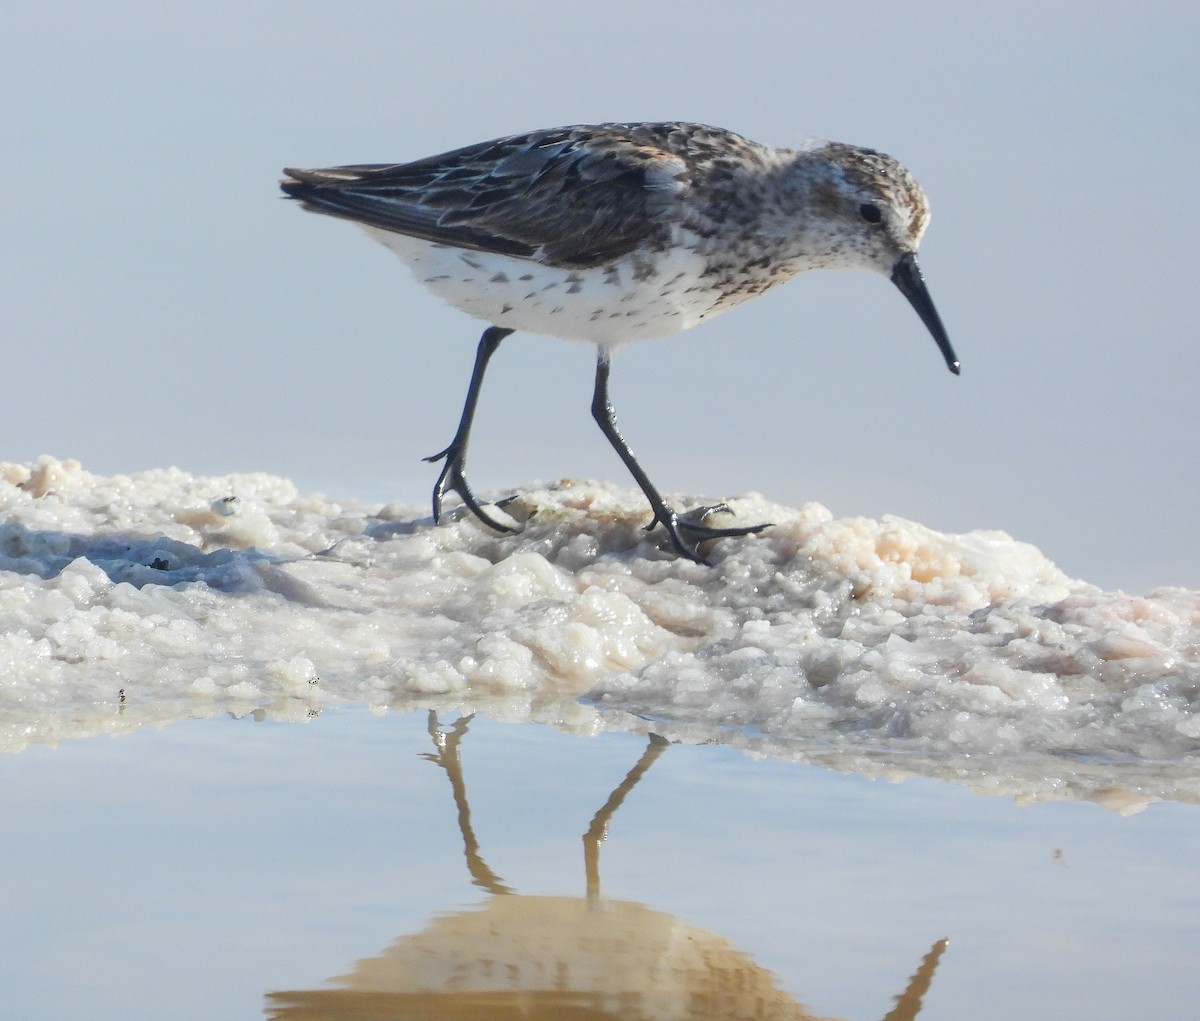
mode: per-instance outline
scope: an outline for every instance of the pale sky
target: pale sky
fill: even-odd
[[[964,368],[952,378],[920,321],[887,280],[867,274],[811,273],[693,332],[623,350],[613,363],[612,394],[624,433],[662,489],[717,498],[755,489],[782,503],[824,502],[837,516],[897,514],[945,531],[998,528],[1037,545],[1069,573],[1109,588],[1200,587],[1196,316],[1190,302],[1196,276],[1200,9],[1196,5],[763,3],[290,3],[49,3],[9,5],[0,42],[0,146],[6,174],[0,302],[6,334],[0,460],[73,456],[101,475],[175,465],[198,474],[268,470],[330,494],[426,504],[437,470],[419,459],[444,447],[454,430],[481,325],[422,291],[395,257],[347,224],[308,215],[277,196],[280,167],[401,161],[529,128],[608,120],[704,120],[783,147],[817,136],[877,147],[904,161],[926,188],[934,213],[920,262]],[[588,346],[514,334],[496,356],[481,404],[470,464],[476,490],[510,490],[534,479],[592,477],[634,486],[588,415],[593,355]]]

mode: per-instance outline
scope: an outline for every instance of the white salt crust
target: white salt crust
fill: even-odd
[[[997,531],[947,535],[898,518],[836,520],[819,504],[785,508],[754,494],[726,500],[738,521],[774,523],[759,535],[719,542],[709,552],[712,568],[678,559],[662,548],[640,495],[589,481],[530,487],[504,508],[522,531],[500,537],[459,513],[435,527],[422,507],[369,505],[298,493],[289,481],[260,473],[199,479],[175,468],[101,478],[73,462],[44,457],[33,464],[0,464],[0,750],[228,711],[299,720],[341,703],[364,703],[381,710],[426,707],[483,711],[500,720],[534,720],[581,732],[652,729],[679,741],[718,741],[762,754],[891,778],[925,775],[1023,799],[1088,798],[1125,812],[1158,798],[1200,801],[1200,592],[1164,588],[1136,598],[1069,579],[1036,549]]]

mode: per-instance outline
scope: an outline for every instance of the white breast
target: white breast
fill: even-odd
[[[603,268],[574,270],[549,267],[524,259],[445,246],[364,225],[365,232],[397,254],[413,272],[418,281],[454,307],[493,325],[614,347],[626,341],[669,336],[699,323],[712,313],[720,295],[704,282],[705,259],[683,245],[653,256],[633,255]]]

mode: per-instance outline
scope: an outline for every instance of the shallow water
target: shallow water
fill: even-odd
[[[775,523],[758,536],[714,544],[711,569],[663,553],[638,495],[586,481],[527,488],[504,508],[520,529],[499,537],[455,513],[436,526],[422,510],[300,495],[287,480],[260,474],[201,479],[173,469],[105,478],[48,457],[0,467],[0,782],[4,818],[0,1017],[91,1018],[709,1018],[1190,1017],[1195,1015],[1200,788],[1200,593],[1171,588],[1132,598],[1068,578],[1037,550],[1001,533],[940,534],[910,521],[835,518],[818,505],[787,509],[751,495],[729,501],[732,514]]]
[[[1200,989],[1197,975],[1200,808],[1166,801],[1127,817],[1084,803],[1018,805],[924,778],[889,784],[784,761],[751,758],[723,745],[671,745],[617,732],[586,738],[535,724],[501,724],[478,715],[468,720],[344,709],[289,724],[223,717],[27,749],[1,759],[0,809],[10,825],[0,851],[4,929],[0,966],[6,1018],[514,1017],[516,1003],[557,1016],[676,1017],[738,1016],[872,1018],[1192,1018]]]

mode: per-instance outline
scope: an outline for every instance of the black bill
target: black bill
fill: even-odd
[[[890,278],[911,304],[936,341],[950,371],[957,375],[960,373],[960,365],[939,315],[928,292],[914,253],[905,253],[896,263]]]

